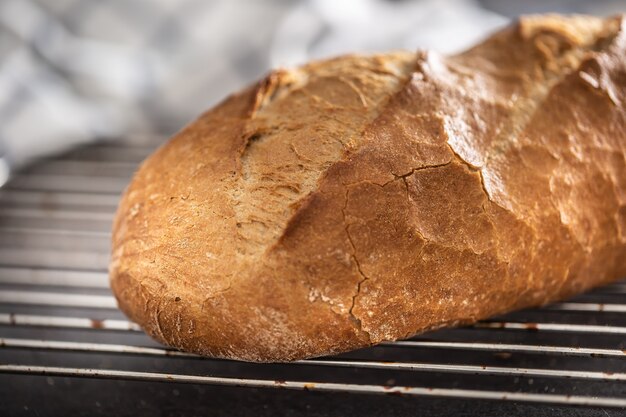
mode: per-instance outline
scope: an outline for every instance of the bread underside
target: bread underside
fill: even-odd
[[[253,361],[287,361],[351,350],[445,326],[469,323],[494,315],[567,297],[626,275],[626,36],[622,17],[603,19],[589,17],[530,16],[496,34],[468,51],[450,57],[430,52],[398,52],[369,56],[346,56],[270,73],[264,80],[232,96],[190,124],[143,163],[123,197],[114,223],[111,286],[122,310],[153,337],[167,345],[208,356]]]

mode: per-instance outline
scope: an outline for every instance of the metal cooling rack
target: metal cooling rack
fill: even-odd
[[[54,400],[66,416],[77,410],[114,410],[136,403],[148,411],[152,400],[176,410],[183,402],[176,399],[187,386],[195,387],[196,396],[187,392],[186,406],[195,401],[193,411],[204,410],[208,406],[201,398],[213,397],[212,413],[218,415],[222,398],[256,398],[257,404],[291,407],[307,406],[310,415],[341,398],[341,406],[364,415],[378,413],[380,403],[390,415],[408,410],[433,410],[439,415],[458,415],[460,409],[471,410],[462,415],[489,415],[489,411],[510,413],[532,410],[547,415],[574,410],[579,415],[616,415],[626,409],[626,283],[621,282],[549,307],[518,312],[463,328],[444,330],[333,357],[302,361],[290,364],[254,364],[207,359],[161,347],[146,336],[120,313],[108,288],[107,269],[111,220],[120,194],[138,164],[159,142],[146,139],[124,144],[109,143],[82,148],[39,162],[17,174],[0,193],[0,407],[12,414],[29,414],[33,409],[43,416],[50,407],[40,402]],[[103,395],[108,398],[106,407],[98,399]],[[294,397],[296,391],[307,392]]]

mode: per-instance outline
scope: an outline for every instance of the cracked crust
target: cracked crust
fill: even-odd
[[[114,224],[111,284],[121,309],[161,343],[208,356],[254,361],[286,361],[341,352],[442,327],[466,323],[519,308],[544,304],[626,275],[626,112],[626,41],[621,18],[531,16],[460,55],[445,57],[432,53],[395,53],[368,57],[348,56],[276,72],[200,117],[144,162],[124,196]]]

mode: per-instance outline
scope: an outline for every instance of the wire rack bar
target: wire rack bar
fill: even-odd
[[[599,380],[626,381],[626,373],[621,373],[559,369],[524,368],[516,367],[487,366],[406,362],[391,362],[348,360],[339,360],[328,359],[324,360],[306,360],[293,362],[292,365],[359,368],[368,369],[386,369],[400,371],[421,371],[459,373],[545,377],[569,378]],[[201,357],[193,355],[163,349],[139,347],[124,345],[113,345],[94,343],[86,343],[32,340],[28,339],[0,339],[0,347],[15,348],[45,349],[52,350],[109,353],[119,353],[156,356]]]
[[[25,268],[0,267],[0,284],[40,285],[56,287],[70,287],[93,288],[103,289],[109,287],[108,280],[108,276],[106,272],[83,271],[69,270],[60,270]]]
[[[460,389],[450,388],[432,388],[428,387],[371,385],[335,383],[272,380],[237,378],[229,378],[208,376],[128,371],[117,370],[18,365],[0,365],[0,372],[22,374],[113,379],[160,382],[170,382],[243,387],[270,388],[278,388],[317,391],[346,392],[369,394],[384,394],[459,398],[516,401],[528,402],[613,407],[626,407],[626,399],[611,397],[596,397],[497,391]]]
[[[578,348],[555,346],[487,343],[442,342],[398,341],[384,343],[380,346],[386,346],[420,348],[433,348],[492,351],[499,352],[513,352],[547,354],[554,354],[572,356],[617,357],[624,358],[626,351],[618,349]],[[6,338],[0,340],[0,346],[42,349],[52,349],[119,353],[128,353],[158,356],[196,357],[198,355],[165,348],[155,348],[116,344],[108,344],[26,339],[16,339]]]
[[[37,205],[48,208],[52,210],[56,210],[60,207],[71,205],[95,207],[95,206],[115,208],[119,202],[119,195],[96,193],[81,193],[61,191],[35,191],[12,189],[0,189],[0,202],[24,205]]]
[[[112,214],[107,212],[85,211],[71,211],[67,210],[59,211],[50,211],[45,209],[19,208],[0,208],[0,217],[38,218],[49,219],[83,220],[106,221],[112,221]]]
[[[29,174],[46,175],[65,175],[88,176],[98,176],[129,177],[137,169],[138,164],[133,162],[113,161],[92,161],[70,160],[50,160],[39,163],[27,170]]]
[[[136,324],[127,320],[105,319],[104,320],[85,318],[49,316],[29,315],[0,313],[0,325],[23,326],[31,326],[55,328],[63,328],[86,329],[124,331],[129,331],[140,332],[141,328]]]
[[[553,310],[576,311],[606,312],[609,313],[626,313],[626,304],[616,304],[594,303],[584,303],[566,302],[564,303],[560,303],[549,306],[546,308]]]
[[[0,303],[15,304],[22,304],[43,305],[65,307],[98,308],[101,309],[117,309],[117,303],[114,297],[108,296],[80,294],[71,294],[44,292],[26,291],[0,291]]]
[[[623,334],[626,334],[626,327],[605,325],[590,325],[562,323],[530,323],[494,321],[487,321],[483,322],[474,323],[473,327],[485,329],[500,329],[515,330],[538,331],[569,332],[592,333]]]
[[[487,343],[465,342],[410,341],[383,342],[382,346],[404,347],[411,348],[435,348],[490,351],[545,354],[549,354],[573,356],[615,357],[626,358],[626,350],[618,349],[605,349],[580,347],[558,346],[535,345],[521,344]]]
[[[379,346],[415,348],[438,348],[493,351],[498,352],[516,352],[546,354],[554,354],[576,356],[590,355],[600,357],[604,356],[617,357],[626,357],[626,350],[561,346],[553,346],[518,344],[461,342],[410,341],[383,342]],[[127,320],[107,319],[103,320],[86,318],[28,315],[24,314],[0,313],[0,325],[49,327],[54,328],[70,328],[104,330],[141,332],[141,328],[136,324]]]
[[[49,174],[44,175],[32,174],[17,174],[8,185],[12,189],[36,190],[49,191],[61,191],[78,192],[111,194],[120,193],[127,185],[130,179],[122,177],[105,177],[101,176],[95,177],[69,175]]]

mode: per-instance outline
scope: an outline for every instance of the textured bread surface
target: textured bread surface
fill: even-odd
[[[170,346],[208,356],[253,361],[287,361],[351,350],[445,326],[467,323],[519,308],[543,305],[626,275],[626,34],[623,18],[530,16],[465,52],[448,58],[431,52],[401,52],[369,56],[347,56],[274,72],[254,86],[233,95],[182,130],[143,163],[123,196],[114,225],[110,279],[121,309],[154,338]]]

